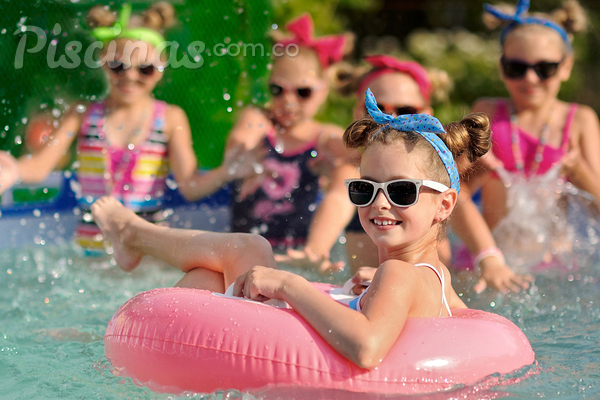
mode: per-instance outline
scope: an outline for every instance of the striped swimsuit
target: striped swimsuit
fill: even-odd
[[[108,195],[114,196],[128,208],[150,220],[156,221],[154,216],[162,207],[166,190],[166,181],[169,171],[167,145],[168,137],[164,134],[166,103],[159,101],[153,101],[153,110],[152,127],[145,140],[135,146],[131,145],[125,148],[115,147],[108,142],[105,133],[106,112],[104,103],[95,103],[90,106],[80,129],[77,144],[77,186],[75,190],[78,203],[82,211],[82,218],[76,230],[76,242],[90,254],[104,254],[103,239],[99,229],[90,218],[89,211],[91,204],[100,197]]]

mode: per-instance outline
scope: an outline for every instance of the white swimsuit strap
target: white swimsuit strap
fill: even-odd
[[[446,308],[449,314],[449,316],[452,316],[452,314],[447,301],[445,294],[445,280],[444,275],[439,272],[436,268],[429,264],[425,263],[421,263],[419,264],[415,264],[415,266],[424,266],[428,267],[434,271],[438,277],[441,283],[442,293],[442,307],[440,310],[440,317],[442,316],[443,306],[445,305]]]

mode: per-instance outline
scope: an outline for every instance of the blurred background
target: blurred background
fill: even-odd
[[[202,167],[210,168],[220,164],[225,138],[240,109],[250,103],[260,105],[268,100],[266,84],[271,58],[265,53],[220,56],[211,52],[216,44],[262,44],[268,51],[271,47],[270,33],[284,30],[287,21],[305,12],[313,15],[316,36],[352,31],[356,38],[355,48],[346,61],[357,62],[365,54],[386,53],[445,70],[455,85],[448,98],[435,105],[435,113],[443,122],[462,117],[476,98],[483,96],[506,96],[505,89],[499,78],[497,64],[499,57],[498,32],[488,30],[482,23],[482,0],[213,0],[193,1],[173,0],[179,23],[166,32],[166,39],[180,44],[176,51],[178,61],[187,54],[187,46],[194,41],[203,41],[206,47],[201,68],[168,68],[155,93],[156,97],[182,107],[190,119],[196,152]],[[2,71],[0,82],[0,148],[19,155],[25,152],[24,137],[28,125],[41,116],[56,126],[62,115],[75,100],[97,101],[105,95],[106,83],[101,69],[89,69],[84,63],[74,68],[53,67],[51,61],[59,60],[75,40],[83,43],[81,55],[93,41],[84,20],[85,13],[94,5],[103,4],[117,11],[123,2],[100,0],[6,0],[0,3],[0,64]],[[576,36],[574,42],[576,62],[572,77],[562,88],[560,99],[588,104],[600,113],[600,36],[598,30],[600,3],[596,0],[580,0],[590,18],[590,30]],[[346,126],[351,122],[351,110],[355,99],[341,97],[333,93],[317,118]],[[550,11],[560,6],[561,0],[533,0],[531,11]],[[29,53],[37,41],[31,26],[41,28],[47,34],[47,42],[41,51]],[[18,45],[24,41],[25,45],[22,68],[14,68]],[[144,10],[152,1],[131,1],[134,12]]]

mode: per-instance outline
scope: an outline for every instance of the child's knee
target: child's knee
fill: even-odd
[[[237,244],[237,252],[242,259],[247,260],[257,265],[268,267],[275,267],[272,247],[268,240],[259,235],[251,234],[241,234],[236,238]]]

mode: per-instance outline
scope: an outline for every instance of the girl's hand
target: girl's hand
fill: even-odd
[[[289,272],[266,267],[256,266],[238,277],[234,283],[233,292],[234,296],[242,297],[261,302],[267,301],[271,299],[284,300],[281,296],[280,292],[286,281],[294,275]]]
[[[345,265],[343,261],[333,262],[329,259],[329,254],[319,255],[313,252],[309,247],[306,247],[302,250],[288,249],[285,254],[275,254],[275,261],[292,265],[297,267],[308,268],[315,270],[324,275],[327,274],[332,274],[340,271],[344,269]]]
[[[493,171],[503,166],[502,162],[491,152],[493,151],[489,151],[479,159],[478,162],[482,165],[489,170]]]
[[[247,150],[243,144],[237,144],[226,151],[224,158],[224,164],[227,169],[228,174],[231,178],[231,180],[240,179],[264,173],[264,168],[261,163],[267,151],[264,147],[260,146]]]
[[[352,277],[351,280],[355,285],[352,289],[352,293],[359,295],[365,290],[367,286],[363,285],[362,282],[372,281],[373,278],[377,270],[376,268],[368,267],[360,267],[357,271]]]
[[[477,293],[481,293],[488,287],[506,293],[510,291],[519,293],[521,289],[527,289],[534,280],[532,276],[516,274],[505,264],[499,258],[490,256],[481,260],[480,264],[481,272],[481,276],[478,282],[473,288]]]
[[[561,172],[562,174],[568,177],[573,175],[574,172],[577,168],[579,164],[582,160],[582,155],[578,147],[572,147],[561,159],[561,165],[562,163]]]
[[[5,191],[9,189],[14,185],[20,180],[20,175],[18,163],[16,159],[8,152],[0,151],[0,194],[4,193]]]

